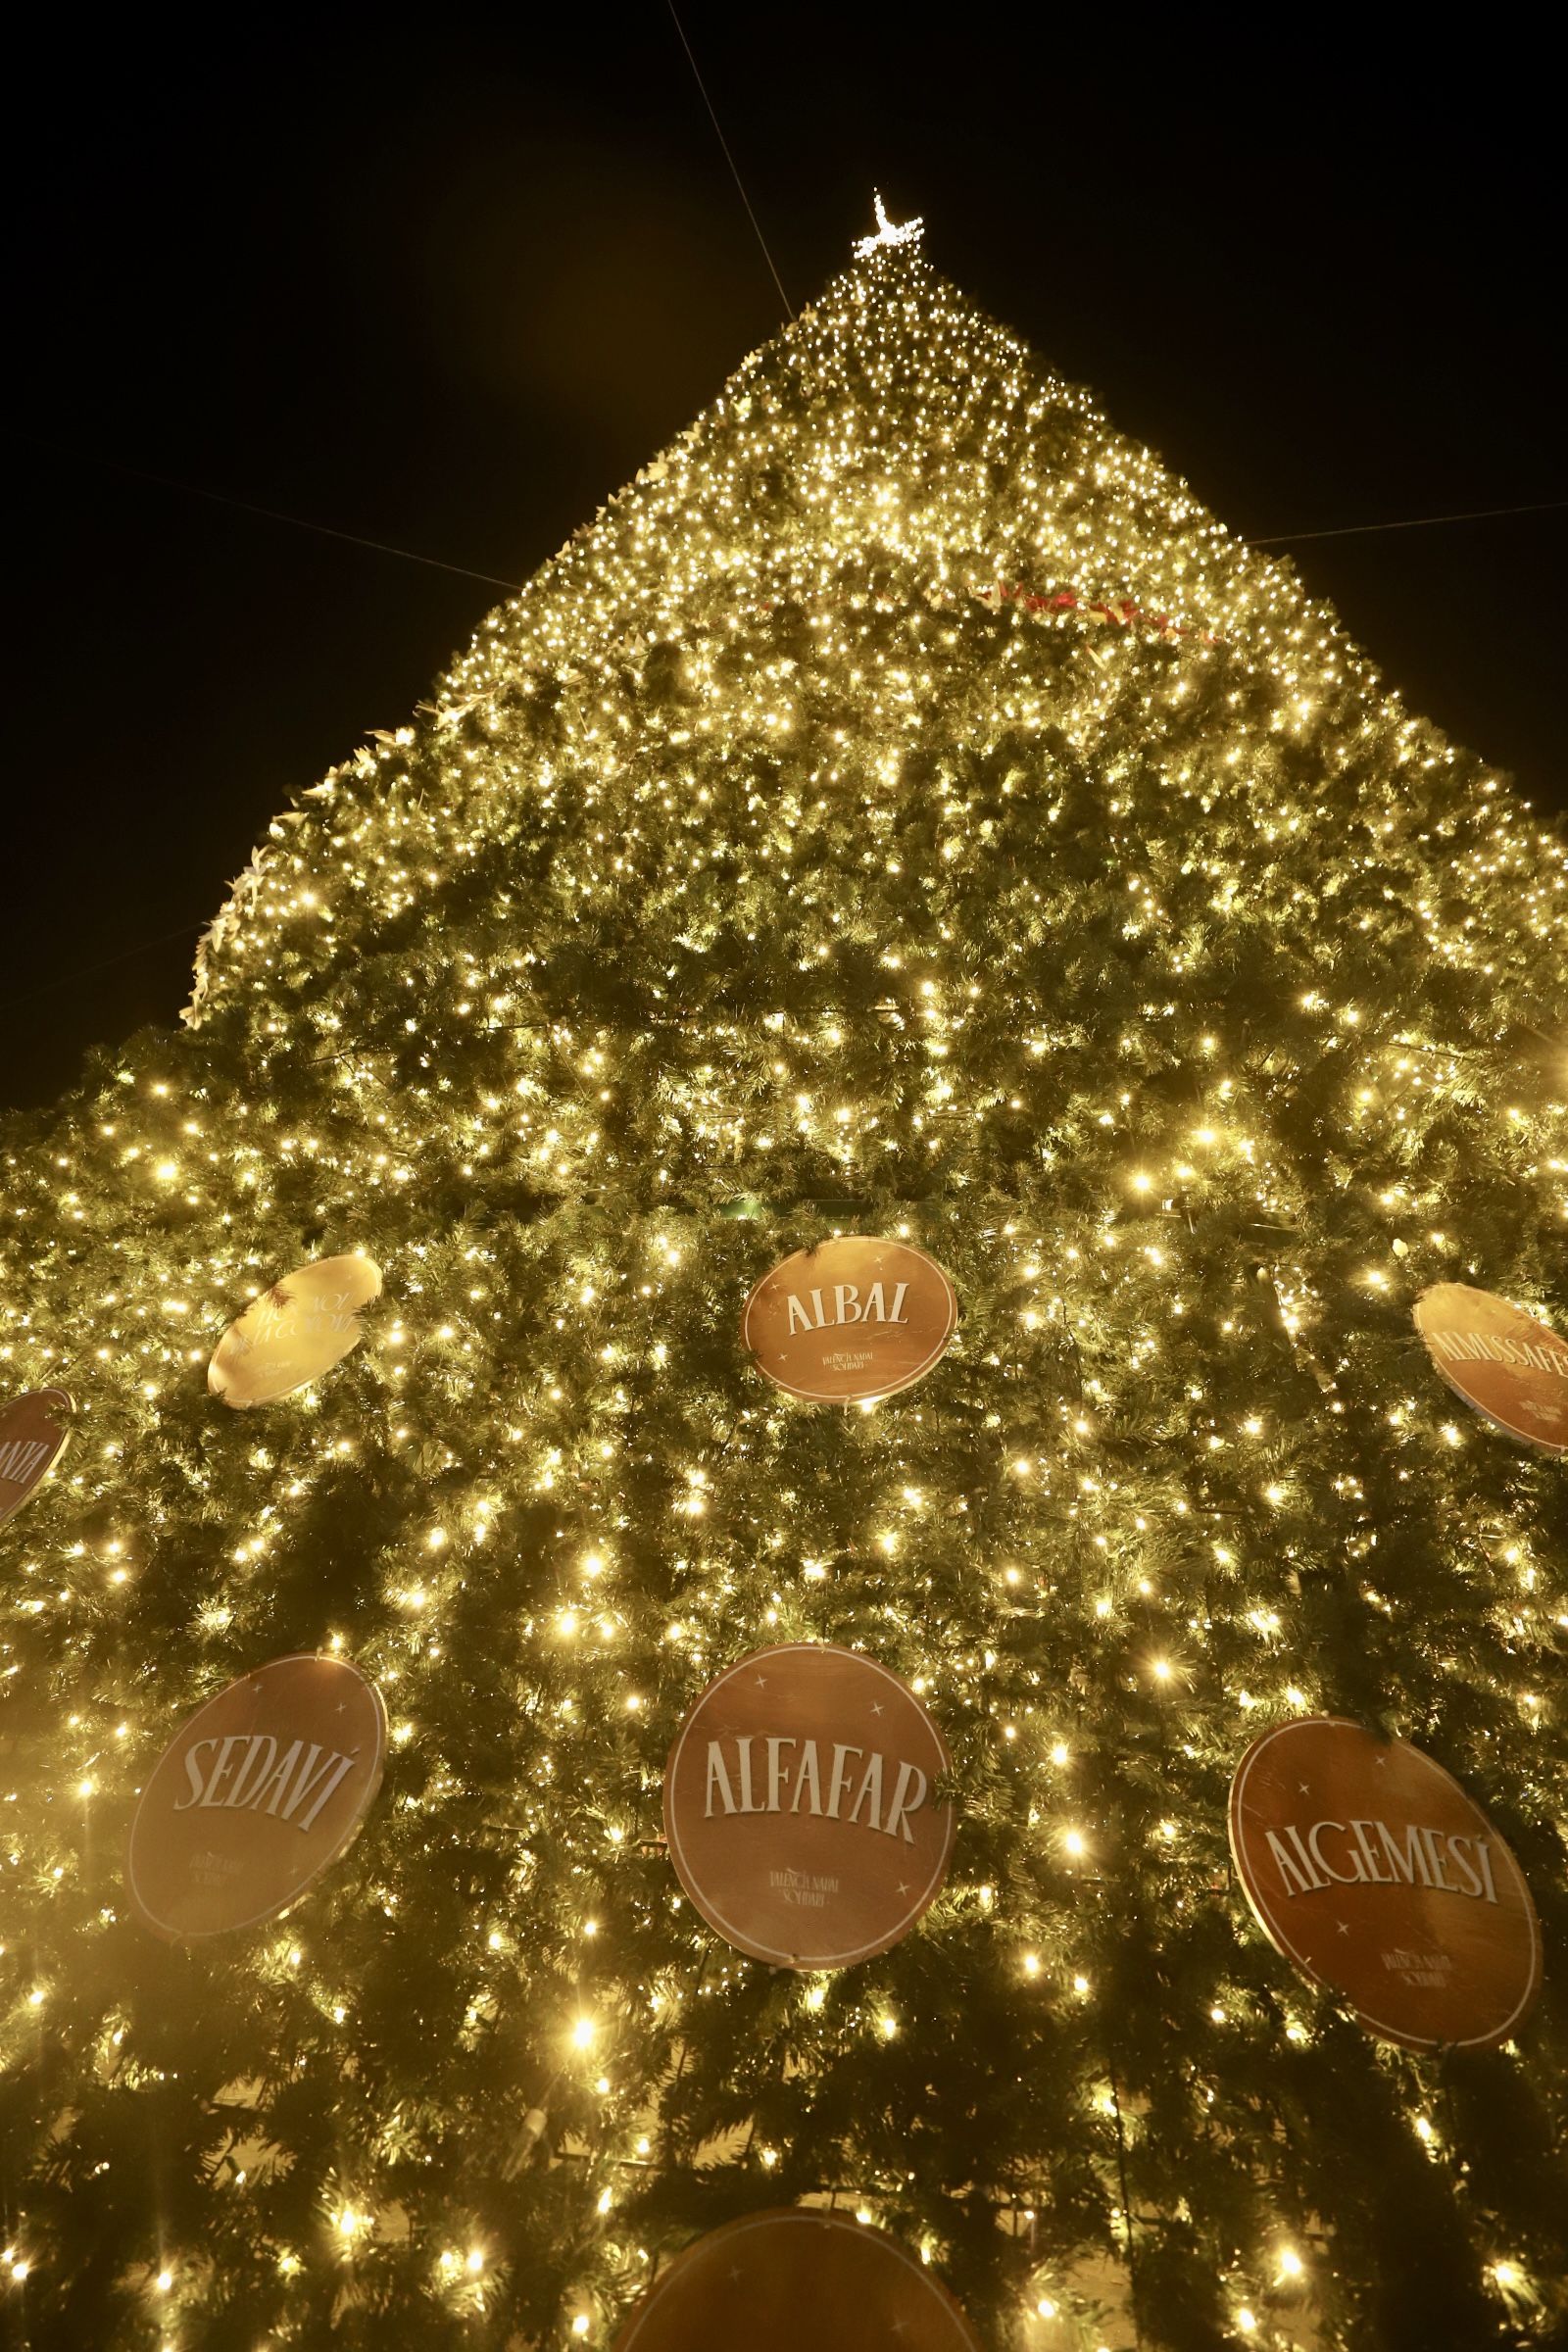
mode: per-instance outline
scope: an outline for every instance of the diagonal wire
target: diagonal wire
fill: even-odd
[[[28,433],[24,437],[62,457],[82,458],[120,473],[277,522],[509,590],[515,595],[519,584],[462,565],[292,514],[236,496],[156,472],[93,451],[79,451],[45,436]]]
[[[1289,532],[1249,540],[1250,546],[1258,547],[1354,535],[1360,535],[1482,519],[1556,511],[1568,507],[1568,497],[1483,510],[1475,510],[1356,525]]]
[[[754,211],[674,5],[674,0],[666,0],[670,15],[720,145],[787,315],[793,322],[795,315]]]
[[[125,475],[323,536],[514,591],[515,583],[461,565],[310,520],[92,452],[76,452],[43,436],[25,436],[61,455],[81,456]],[[1292,544],[1301,541],[1369,534],[1556,511],[1568,508],[1568,499],[1556,499],[1490,509],[1464,511],[1373,523],[1276,534],[1248,541],[1253,547]],[[8,1011],[70,984],[124,962],[154,947],[203,929],[210,917],[203,915],[109,957],[61,975],[22,993],[0,1001],[0,1011]],[[767,251],[759,228],[758,235],[765,256]],[[781,283],[778,290],[789,308]]]
[[[295,528],[517,593],[519,584],[476,569],[312,520],[242,498],[126,463],[97,451],[76,449],[46,436],[24,433],[25,438],[61,457],[82,460],[127,476]],[[1557,498],[1511,506],[1448,513],[1355,525],[1295,531],[1257,537],[1236,534],[1255,548],[1526,514],[1555,512],[1568,508],[1568,499]]]
[[[99,972],[129,960],[150,949],[204,930],[211,918],[208,914],[186,922],[170,931],[139,943],[116,955],[57,976],[22,993],[0,1001],[0,1012],[6,1011]]]

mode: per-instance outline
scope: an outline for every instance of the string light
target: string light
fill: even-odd
[[[50,2112],[82,2119],[19,2161],[52,2185],[18,2205],[10,2285],[84,2270],[94,2165],[140,2141],[139,2104],[172,2078],[290,2170],[289,2241],[226,2158],[184,2180],[172,2208],[276,2272],[282,2330],[409,2233],[454,2326],[532,2240],[471,2189],[522,2114],[569,2244],[553,2329],[585,2338],[697,2224],[697,2205],[629,2250],[621,2185],[686,2166],[660,2114],[671,2082],[698,2116],[766,2100],[767,2146],[714,2154],[722,2194],[792,2193],[790,2121],[853,2083],[827,2194],[947,2265],[955,2220],[922,2157],[982,2051],[1003,2077],[990,2236],[964,2226],[974,2290],[1038,2343],[1096,2328],[1110,2287],[1052,2249],[1047,2293],[1019,2215],[1061,2160],[1112,2177],[1119,2130],[1141,2168],[1123,2256],[1156,2188],[1189,2212],[1163,2291],[1263,2333],[1272,2295],[1320,2318],[1365,2254],[1353,2209],[1307,2241],[1287,2155],[1235,2093],[1321,2055],[1325,2010],[1253,1937],[1221,1885],[1224,1778],[1257,1724],[1373,1692],[1536,1820],[1565,1808],[1554,1647],[1568,1605],[1545,1480],[1412,1368],[1409,1300],[1484,1249],[1548,1317],[1568,1202],[1568,1077],[1545,994],[1568,934],[1568,855],[1527,808],[1389,695],[1329,612],[939,277],[881,205],[855,267],[478,632],[412,724],[376,736],[277,819],[203,942],[184,1038],[133,1040],[55,1114],[4,1145],[0,1360],[8,1387],[69,1376],[80,1409],[74,1445],[14,1536],[4,1664],[30,1708],[5,1779],[7,1944],[25,1953],[6,2062],[51,2068]],[[757,1970],[705,1937],[655,1847],[662,1756],[697,1689],[745,1649],[792,1638],[870,1647],[925,1695],[954,1748],[961,1823],[952,1875],[919,1947],[759,2006]],[[284,1645],[339,1647],[377,1679],[393,1716],[387,1785],[349,1862],[273,1935],[204,1955],[191,2039],[159,1953],[133,2021],[114,2007],[128,1923],[100,1856],[172,1725],[247,1662]],[[872,1414],[814,1414],[752,1381],[734,1344],[748,1285],[790,1248],[863,1224],[927,1244],[957,1280],[964,1317],[940,1372]],[[231,1315],[309,1250],[366,1248],[387,1273],[364,1347],[326,1382],[269,1413],[203,1420],[202,1364]],[[1434,2075],[1366,2050],[1366,2082],[1405,2112],[1437,2195],[1466,2212],[1467,2121]],[[179,2246],[144,2272],[174,2341],[212,2330],[221,2266]],[[1135,1909],[1186,2032],[1177,2073],[1133,2013],[1124,1941]],[[1534,2201],[1501,2185],[1496,2295],[1535,2294]],[[1322,2100],[1301,2111],[1321,2181],[1357,2160]],[[922,2114],[905,2168],[877,2116]],[[158,2246],[151,2184],[116,2191]]]

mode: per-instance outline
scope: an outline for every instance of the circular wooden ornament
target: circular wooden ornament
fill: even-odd
[[[743,1342],[762,1372],[779,1387],[807,1400],[842,1403],[879,1399],[909,1386],[932,1368],[946,1348],[957,1324],[957,1298],[950,1278],[930,1256],[906,1244],[860,1236],[839,1236],[789,1256],[760,1280],[750,1295],[743,1315]]]
[[[958,2306],[925,2264],[887,2233],[833,2211],[777,2207],[742,2217],[698,2239],[649,2287],[616,2339],[613,2352],[983,2352],[979,2339]]]
[[[945,1882],[956,1827],[953,1805],[930,1803],[932,1785],[952,1766],[948,1748],[932,1718],[903,1681],[869,1657],[832,1644],[783,1644],[748,1656],[708,1687],[680,1729],[665,1767],[662,1810],[669,1851],[682,1886],[706,1923],[737,1948],[756,1959],[804,1971],[830,1970],[862,1961],[900,1941],[929,1906]]]
[[[1508,2039],[1535,2003],[1542,1973],[1542,1936],[1529,1887],[1509,1847],[1459,1784],[1434,1760],[1402,1741],[1383,1742],[1354,1721],[1315,1716],[1278,1726],[1255,1739],[1239,1763],[1230,1793],[1229,1828],[1233,1857],[1250,1907],[1272,1941],[1303,1974],[1342,1995],[1372,2034],[1409,2048],[1489,2048]]]
[[[381,1294],[381,1275],[374,1262],[362,1254],[346,1254],[303,1265],[253,1302],[225,1331],[210,1362],[208,1387],[231,1407],[244,1408],[271,1402],[316,1380],[350,1352],[363,1337],[360,1312]]]
[[[219,1692],[183,1726],[161,1758],[139,1799],[126,1847],[126,1881],[136,1910],[145,1925],[170,1941],[193,1939],[258,1925],[291,1906],[351,1842],[381,1782],[386,1740],[386,1713],[378,1690],[356,1667],[331,1655],[305,1652],[271,1661]]]
[[[1439,1372],[1466,1402],[1504,1431],[1556,1456],[1568,1451],[1568,1340],[1494,1295],[1462,1284],[1438,1284],[1424,1292],[1413,1308],[1413,1320]]]
[[[58,1387],[22,1394],[0,1409],[0,1526],[17,1513],[43,1483],[69,1442],[74,1407],[70,1395]]]

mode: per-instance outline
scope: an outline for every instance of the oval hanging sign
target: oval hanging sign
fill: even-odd
[[[779,2207],[742,2217],[707,2234],[685,2250],[643,2296],[615,2342],[613,2352],[874,2352],[897,2345],[899,2352],[981,2352],[980,2341],[962,2312],[925,2263],[886,2233],[837,2212]]]
[[[219,1692],[183,1726],[161,1758],[139,1799],[127,1844],[126,1879],[143,1924],[170,1940],[191,1939],[261,1924],[292,1904],[349,1845],[381,1782],[387,1722],[379,1691],[353,1665],[329,1655],[308,1653],[275,1659]]]
[[[244,1408],[271,1402],[314,1381],[353,1349],[363,1337],[361,1311],[380,1295],[381,1275],[373,1260],[359,1254],[347,1254],[306,1264],[263,1295],[228,1327],[220,1342],[209,1366],[209,1388],[231,1407]]]
[[[900,1242],[841,1235],[791,1256],[762,1278],[748,1298],[743,1317],[743,1342],[762,1372],[779,1387],[808,1400],[843,1403],[879,1399],[906,1388],[928,1372],[944,1352],[957,1324],[957,1296],[947,1274],[925,1252]]]
[[[1568,1340],[1493,1294],[1460,1284],[1438,1284],[1424,1292],[1413,1308],[1414,1322],[1440,1374],[1469,1404],[1509,1434],[1558,1456],[1568,1450]]]
[[[1315,1716],[1277,1726],[1252,1741],[1235,1772],[1229,1806],[1230,1847],[1250,1907],[1277,1948],[1310,1978],[1340,1993],[1373,2034],[1412,2049],[1494,2047],[1514,2033],[1535,2002],[1542,1972],[1542,1935],[1529,1888],[1508,1846],[1458,1783],[1427,1755],[1402,1741],[1383,1742],[1353,1721]]]
[[[0,1410],[0,1526],[20,1510],[48,1475],[69,1442],[74,1407],[69,1393],[56,1387],[18,1396]]]
[[[863,1654],[827,1644],[792,1643],[754,1653],[710,1685],[685,1721],[665,1764],[663,1815],[670,1855],[685,1890],[705,1921],[738,1949],[765,1962],[807,1971],[835,1969],[866,1959],[902,1939],[933,1901],[946,1878],[956,1826],[953,1806],[931,1802],[932,1788],[952,1764],[947,1745],[925,1707],[899,1678]]]

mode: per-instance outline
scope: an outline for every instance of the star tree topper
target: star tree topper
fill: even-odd
[[[873,190],[873,198],[877,228],[876,233],[857,241],[854,251],[858,258],[866,257],[879,247],[894,246],[919,240],[923,232],[923,218],[917,217],[898,225],[891,221],[885,210],[879,191]]]

